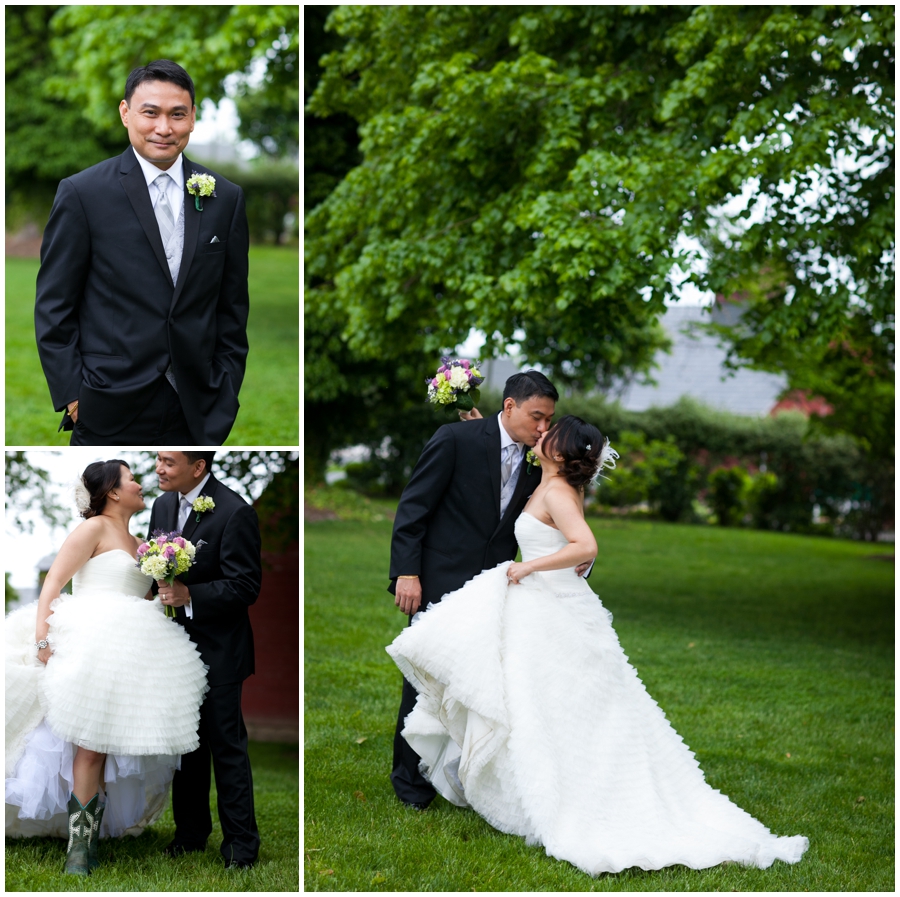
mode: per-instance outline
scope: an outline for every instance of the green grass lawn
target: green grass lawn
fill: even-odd
[[[299,257],[296,249],[255,245],[250,251],[250,313],[248,327],[249,353],[245,378],[240,395],[241,409],[225,446],[289,446],[298,444],[299,374]],[[68,445],[70,435],[56,432],[61,415],[54,411],[35,345],[33,317],[36,279],[39,263],[37,259],[6,258],[6,445]]]
[[[778,862],[766,871],[731,865],[700,871],[677,867],[651,872],[635,869],[594,879],[517,838],[496,832],[472,811],[455,808],[439,798],[424,814],[399,805],[388,779],[401,676],[384,650],[405,623],[386,590],[391,524],[389,520],[308,522],[305,532],[305,886],[307,890],[463,891],[688,890],[827,891],[894,890],[894,762],[893,563],[871,558],[886,547],[820,538],[641,522],[591,521],[601,552],[589,583],[613,613],[620,642],[648,689],[699,760],[709,782],[779,835],[806,834],[811,847],[798,865]]]
[[[60,839],[38,838],[6,841],[5,860],[6,891],[297,891],[299,882],[298,861],[298,751],[297,746],[250,742],[250,753],[254,783],[255,810],[261,838],[260,857],[254,868],[244,872],[226,871],[218,850],[221,840],[221,830],[217,819],[215,789],[213,785],[211,800],[214,829],[205,852],[171,860],[160,853],[175,835],[171,806],[157,823],[138,837],[102,841],[100,845],[101,867],[87,878],[63,875],[66,843]]]

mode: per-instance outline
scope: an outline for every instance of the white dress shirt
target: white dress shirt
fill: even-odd
[[[168,174],[171,180],[166,182],[167,188],[166,195],[172,210],[176,223],[183,210],[185,185],[183,159],[184,154],[180,153],[174,163],[168,169],[162,170],[136,152],[134,153],[142,169],[147,184],[152,206],[154,210],[159,199],[159,191],[153,183],[162,172]]]
[[[179,515],[177,519],[178,529],[183,530],[183,529],[191,512],[190,508],[182,521],[181,504],[181,499],[184,498],[191,504],[200,496],[211,474],[207,474],[195,488],[188,493],[184,494],[179,493]],[[190,599],[184,608],[187,617],[192,620],[192,610]]]

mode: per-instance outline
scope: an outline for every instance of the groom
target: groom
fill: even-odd
[[[395,594],[395,605],[410,616],[458,588],[481,571],[516,557],[518,549],[514,531],[515,520],[540,482],[540,470],[527,469],[526,452],[550,426],[559,395],[552,383],[542,373],[531,370],[511,376],[505,384],[501,413],[474,422],[440,427],[422,452],[398,506],[392,534],[389,590]],[[405,719],[415,705],[417,692],[405,679],[394,741],[394,756],[391,782],[402,803],[421,809],[427,807],[437,792],[419,771],[419,758],[401,735]],[[589,566],[578,567],[580,573]]]
[[[200,709],[199,749],[183,756],[173,782],[173,811],[176,827],[174,840],[165,850],[170,857],[204,850],[213,826],[209,806],[211,755],[217,790],[218,813],[224,838],[220,850],[227,868],[250,868],[257,859],[260,841],[254,810],[252,778],[247,748],[247,734],[241,713],[242,681],[254,672],[254,649],[248,609],[257,599],[261,582],[260,532],[256,512],[247,502],[209,473],[215,452],[158,451],[156,470],[163,495],[153,503],[149,530],[179,531],[197,547],[194,565],[170,586],[163,581],[156,583],[162,604],[177,608],[176,618],[197,646],[208,669],[209,691]],[[177,682],[172,682],[173,696],[177,698]]]
[[[248,229],[242,189],[182,155],[195,124],[195,86],[185,69],[170,60],[157,60],[130,73],[118,111],[132,145],[120,156],[104,161],[61,181],[43,237],[35,307],[35,327],[38,350],[55,410],[65,412],[60,427],[72,431],[71,445],[223,444],[235,421],[247,355],[248,283]],[[193,196],[187,183],[195,173],[214,179],[214,195]]]

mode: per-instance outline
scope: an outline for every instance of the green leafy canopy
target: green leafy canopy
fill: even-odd
[[[349,114],[359,123],[363,159],[307,217],[307,305],[316,314],[343,322],[343,338],[357,355],[374,358],[406,348],[435,353],[460,344],[472,326],[489,334],[489,351],[515,339],[529,358],[583,388],[649,368],[655,350],[666,341],[657,319],[674,292],[672,268],[676,261],[698,287],[729,296],[742,291],[749,307],[737,360],[779,366],[799,381],[811,360],[787,356],[798,342],[818,346],[817,363],[830,346],[847,344],[859,358],[871,349],[879,385],[893,364],[893,8],[888,6],[345,6],[334,9],[327,24],[344,42],[321,59],[324,71],[307,108],[314,115]],[[750,185],[765,202],[727,215],[722,209]],[[778,359],[764,357],[761,345],[783,347]]]

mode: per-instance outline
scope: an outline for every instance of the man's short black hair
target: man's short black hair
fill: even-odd
[[[201,459],[205,461],[205,466],[204,473],[210,473],[213,460],[216,453],[214,452],[197,452],[185,451],[184,454],[190,464],[192,464]]]
[[[511,376],[506,382],[503,394],[504,403],[507,398],[513,398],[517,406],[533,397],[549,397],[555,402],[559,400],[559,394],[549,379],[543,374],[535,370],[528,370]]]
[[[195,90],[193,82],[186,70],[172,60],[160,59],[149,63],[145,66],[134,69],[130,74],[126,82],[124,97],[125,102],[130,105],[131,98],[136,88],[142,83],[150,81],[162,81],[174,83],[190,93],[191,105],[195,106]]]

